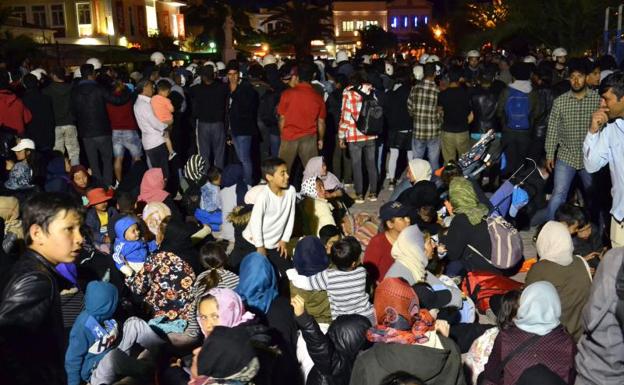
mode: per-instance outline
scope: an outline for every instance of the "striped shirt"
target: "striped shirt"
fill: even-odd
[[[373,136],[366,135],[357,129],[357,122],[362,106],[362,97],[357,91],[353,90],[353,86],[348,86],[343,92],[342,109],[338,135],[340,140],[344,140],[349,143],[354,142],[359,142],[377,139],[377,136],[371,135]],[[360,89],[361,93],[369,94],[374,91],[372,85],[368,84],[363,84]]]
[[[413,120],[413,135],[416,140],[429,140],[439,138],[441,130],[441,122],[440,115],[438,111],[438,98],[439,90],[435,82],[428,80],[424,80],[423,82],[414,86],[411,90],[407,103],[408,111]]]
[[[313,290],[326,290],[328,295],[332,318],[335,320],[339,315],[359,314],[368,318],[375,324],[374,310],[366,292],[366,278],[367,274],[364,267],[360,266],[351,271],[343,271],[335,269],[328,269],[309,277],[299,276],[293,280],[293,284],[298,287],[299,282],[303,282],[303,289],[311,288]]]

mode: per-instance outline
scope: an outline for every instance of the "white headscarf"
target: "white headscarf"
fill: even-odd
[[[432,175],[432,171],[431,166],[429,162],[422,159],[416,158],[409,161],[408,165],[413,176],[415,180],[411,183],[416,183],[425,180],[429,181]]]
[[[321,175],[323,165],[324,161],[322,156],[318,156],[310,159],[306,165],[303,176],[304,180],[309,178],[316,177],[320,178],[323,182],[325,190],[331,191],[339,188],[343,188],[343,186],[339,179],[332,173],[327,170],[326,175]]]
[[[536,246],[538,254],[542,260],[547,260],[558,264],[562,266],[569,266],[573,261],[573,252],[574,248],[571,236],[566,226],[560,222],[550,221],[544,225],[539,234],[536,242]]]
[[[317,198],[318,194],[316,185],[317,181],[317,176],[312,176],[314,177],[309,177],[303,180],[301,187],[300,195],[303,197]]]
[[[422,282],[425,278],[425,268],[428,262],[427,258],[424,251],[424,236],[417,225],[412,225],[407,227],[400,233],[391,250],[392,257],[406,267],[411,273],[415,282]]]
[[[521,295],[516,318],[514,322],[517,327],[527,332],[543,336],[549,333],[560,324],[561,310],[561,305],[559,297],[555,288],[550,282],[544,281],[538,281],[526,287]]]

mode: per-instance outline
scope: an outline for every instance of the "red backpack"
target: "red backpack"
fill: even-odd
[[[507,277],[489,272],[469,272],[462,282],[462,291],[473,300],[477,308],[481,313],[485,313],[490,307],[490,298],[495,295],[501,295],[513,290],[520,290],[524,284]]]

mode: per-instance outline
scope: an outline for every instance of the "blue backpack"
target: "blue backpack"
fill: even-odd
[[[529,121],[530,105],[528,94],[512,88],[509,88],[509,94],[505,106],[507,125],[510,129],[519,130],[528,130],[530,127]]]

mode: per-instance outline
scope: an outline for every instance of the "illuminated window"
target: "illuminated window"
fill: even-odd
[[[414,27],[418,27],[418,16],[414,16],[413,19],[413,25]]]
[[[33,24],[37,25],[38,26],[45,26],[47,25],[46,16],[46,10],[44,5],[36,5],[31,7],[31,11],[33,20]]]
[[[395,29],[398,28],[398,17],[394,16],[393,16],[391,20],[392,20],[391,23],[391,28]]]
[[[367,27],[373,25],[378,25],[378,22],[375,20],[368,20],[364,22],[365,27]]]
[[[158,20],[155,6],[150,6],[146,5],[145,8],[146,12],[147,28],[147,32],[148,36],[158,35],[159,31],[158,24]]]
[[[408,28],[409,24],[409,18],[408,16],[404,16],[403,19],[403,28]]]
[[[359,20],[355,22],[355,28],[356,30],[360,30],[364,28],[364,22],[365,21]]]
[[[428,23],[428,18],[426,15],[424,18],[424,24],[427,25]]]
[[[355,30],[354,27],[354,22],[352,21],[343,21],[342,24],[342,28],[343,32],[350,32]]]
[[[13,16],[21,18],[23,24],[27,22],[27,11],[25,6],[13,6],[12,9],[12,14]]]
[[[56,27],[64,27],[65,25],[64,12],[64,8],[63,4],[54,4],[50,6],[51,14],[51,26]]]
[[[93,34],[93,30],[91,18],[91,3],[86,2],[84,3],[76,3],[76,7],[78,22],[79,36],[89,36]]]

